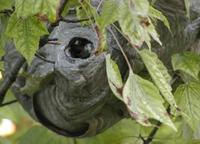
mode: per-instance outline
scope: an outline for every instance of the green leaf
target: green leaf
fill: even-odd
[[[57,11],[59,7],[60,1],[61,0],[16,0],[15,4],[17,16],[19,17],[26,18],[30,16],[32,16],[36,14],[47,16],[50,21],[53,22],[56,20],[57,15]]]
[[[197,131],[199,127],[200,123],[200,83],[192,82],[190,83],[184,84],[179,86],[176,91],[174,95],[179,100],[178,103],[183,112],[184,112],[187,116],[183,115],[183,116],[185,119],[185,120],[193,130]],[[188,119],[187,115],[188,116],[190,117]]]
[[[121,4],[121,8],[118,10],[120,11],[119,20],[118,20],[122,30],[125,35],[129,38],[131,43],[136,47],[141,47],[143,43],[145,41],[149,48],[151,48],[151,37],[161,45],[161,41],[159,40],[159,36],[156,31],[154,26],[149,16],[149,8],[150,6],[148,1],[146,0],[138,0],[134,1],[130,0],[132,1],[126,1],[119,3]]]
[[[123,3],[122,3],[120,11],[119,23],[123,33],[128,36],[132,44],[137,45],[135,46],[140,47],[143,43],[146,40],[149,44],[150,38],[150,36],[149,36],[147,31],[145,30],[143,26],[140,25],[140,19],[137,14],[133,12],[135,11],[131,11],[131,10],[125,2]]]
[[[139,53],[145,65],[153,80],[156,85],[159,89],[161,93],[167,101],[174,109],[177,108],[177,104],[176,103],[173,95],[171,91],[172,91],[171,84],[170,86],[171,77],[168,72],[166,68],[162,62],[159,59],[156,53],[152,52],[148,50],[144,49],[144,50],[139,51]]]
[[[122,96],[123,84],[121,76],[119,69],[117,65],[111,58],[110,54],[106,56],[106,68],[108,80],[109,85],[112,91],[115,95],[116,96],[121,100],[122,100]]]
[[[29,62],[31,61],[33,56],[37,49],[39,44],[39,40],[42,35],[47,34],[48,34],[48,32],[44,25],[35,17],[29,17],[25,19],[19,18],[17,18],[16,14],[13,14],[9,20],[9,21],[6,32],[8,36],[14,39],[15,45],[17,49],[27,60]]]
[[[65,7],[61,15],[62,15],[62,17],[65,17],[69,11],[70,8],[77,8],[77,11],[76,12],[78,11],[78,8],[77,7],[79,7],[80,6],[80,3],[79,0],[71,0],[67,2],[67,5]],[[77,13],[76,13],[77,14]]]
[[[118,12],[120,12],[119,9],[120,8],[119,3],[116,2],[116,0],[108,0],[110,1],[105,1],[103,4],[102,12],[98,18],[97,21],[98,19],[98,25],[99,25],[101,29],[105,29],[106,27],[107,26],[115,22],[115,20],[116,22],[118,18],[120,13]]]
[[[90,25],[93,24],[93,20],[92,20],[89,18],[93,18],[96,22],[97,20],[97,18],[98,14],[95,7],[92,6],[89,1],[81,1],[83,2],[78,2],[80,3],[80,7],[77,7],[76,12],[77,10],[77,14],[76,14],[79,20],[80,19],[88,19],[90,20],[82,22],[82,24],[86,25]]]
[[[166,17],[161,13],[163,12],[160,12],[160,11],[156,9],[151,6],[149,10],[149,16],[153,18],[155,18],[163,22],[166,27],[170,30],[170,26],[169,22]]]
[[[149,7],[150,5],[148,0],[131,0],[128,2],[127,0],[127,3],[130,8],[131,9],[132,9],[133,14],[134,12],[138,15],[144,17],[148,16],[149,12]]]
[[[8,39],[5,34],[5,30],[8,22],[8,18],[5,16],[1,16],[0,19],[0,56],[3,56],[4,54],[4,47],[6,43],[8,40]]]
[[[11,9],[12,7],[12,5],[14,1],[12,0],[0,0],[0,11],[7,9]]]
[[[150,25],[146,28],[146,29],[148,33],[156,42],[162,46],[162,42],[161,42],[158,34],[155,28],[155,27],[151,21],[149,20]],[[145,40],[146,43],[150,42],[150,40],[148,41]],[[151,48],[151,46],[148,47]]]
[[[160,94],[159,95],[159,91],[151,82],[144,79],[136,75],[131,71],[130,71],[128,79],[124,87],[123,91],[123,95],[124,101],[128,108],[130,112],[130,114],[136,121],[145,126],[150,126],[151,124],[149,120],[150,119],[155,119],[169,126],[175,130],[176,132],[176,128],[172,122],[164,106],[163,105],[163,100]]]
[[[200,78],[198,77],[200,70],[200,56],[197,54],[196,54],[189,52],[184,52],[182,53],[173,55],[172,58],[172,64],[173,68],[175,71],[178,70],[187,74],[191,76],[195,79],[197,80]]]

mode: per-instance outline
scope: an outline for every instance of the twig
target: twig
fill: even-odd
[[[0,86],[0,104],[3,102],[5,95],[10,87],[11,87],[12,83],[15,81],[17,76],[20,69],[23,65],[25,62],[26,61],[24,57],[20,56],[16,61],[14,65],[11,69],[10,71],[10,75],[6,77],[5,78]]]
[[[98,5],[96,9],[97,13],[98,12],[104,1],[105,0],[101,0]]]
[[[10,101],[0,105],[0,107],[9,106],[7,105],[13,104],[18,102],[18,100],[13,100],[11,101]]]
[[[143,142],[144,143],[145,143],[145,139],[140,133],[138,138],[142,140]]]
[[[146,140],[143,140],[143,144],[150,144],[153,140],[157,132],[162,124],[159,120],[156,125],[157,126],[153,128],[153,129]]]
[[[112,35],[115,40],[123,55],[130,70],[132,70],[132,68],[127,56],[126,55],[121,45],[113,31],[109,28],[108,29]]]

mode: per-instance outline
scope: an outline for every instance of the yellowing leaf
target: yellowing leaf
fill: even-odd
[[[178,70],[182,72],[184,72],[191,76],[197,80],[199,79],[198,74],[199,76],[200,68],[200,55],[195,54],[190,52],[183,52],[185,53],[177,54],[173,55],[172,58],[172,64],[173,68],[175,71]]]
[[[178,108],[176,103],[173,95],[171,91],[172,91],[172,89],[170,83],[171,77],[168,73],[167,69],[166,68],[163,64],[159,59],[156,54],[148,50],[144,49],[144,50],[139,51],[139,53],[145,65],[153,80],[156,85],[159,89],[162,94],[167,101],[172,107],[174,109]]]
[[[130,70],[128,79],[124,87],[123,91],[123,95],[124,101],[128,108],[130,112],[130,114],[136,121],[145,126],[150,126],[151,124],[149,120],[150,119],[155,119],[169,126],[175,130],[176,132],[176,127],[175,127],[167,113],[165,108],[163,105],[163,100],[159,93],[158,89],[151,82],[144,79],[136,75],[131,71]]]
[[[116,63],[112,60],[110,55],[107,55],[106,58],[106,68],[108,80],[109,85],[112,91],[115,95],[116,96],[121,100],[122,100],[122,96],[123,84],[120,72],[118,67]]]
[[[14,39],[15,45],[18,51],[30,62],[30,61],[34,55],[38,47],[39,43],[40,36],[41,36],[48,33],[44,25],[35,17],[29,17],[25,19],[19,18],[15,15],[17,14],[13,14],[9,20],[9,21],[6,32],[8,36]]]

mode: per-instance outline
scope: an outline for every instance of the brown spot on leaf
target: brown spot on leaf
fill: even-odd
[[[141,44],[137,45],[132,43],[131,40],[127,34],[126,37],[126,38],[129,42],[132,47],[138,49],[140,48],[143,42],[141,40]]]
[[[149,123],[149,120],[147,119],[143,121],[146,125],[147,124]]]
[[[180,112],[181,112],[181,109],[178,107],[175,109]]]
[[[47,15],[37,14],[36,13],[36,18],[37,16],[38,20],[44,22],[48,21],[48,16]]]
[[[123,95],[123,87],[120,87],[120,88],[115,85],[111,80],[109,80],[111,84],[115,87],[118,94],[122,97]]]
[[[133,112],[129,110],[130,116],[135,119],[138,119],[138,114]]]
[[[163,114],[166,116],[169,116],[169,113],[167,112]]]
[[[123,87],[119,88],[116,88],[118,94],[119,93],[122,97]]]
[[[127,97],[127,101],[128,99],[127,104],[129,106],[131,106],[132,102],[131,103],[131,98],[129,97]]]
[[[148,18],[146,17],[141,17],[140,23],[143,27],[147,27],[151,24]]]

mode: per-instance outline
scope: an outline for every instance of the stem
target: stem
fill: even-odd
[[[121,51],[123,55],[130,70],[132,70],[132,68],[127,56],[126,55],[121,45],[113,31],[109,28],[108,29],[113,36],[113,37],[115,40]]]
[[[153,128],[153,129],[146,140],[143,140],[144,143],[142,144],[150,144],[153,140],[157,132],[162,124],[161,122],[157,122],[156,127]]]
[[[150,144],[153,140],[155,136],[162,124],[160,121],[158,121],[155,127],[154,127],[149,135],[146,140],[142,141],[145,142],[142,144]],[[167,108],[167,112],[170,113],[170,104]],[[171,82],[172,84],[176,81],[174,79],[176,79],[176,77],[172,80],[174,82]]]
[[[103,3],[104,0],[101,0],[99,4],[98,5],[98,6],[96,10],[98,12]]]
[[[14,100],[10,101],[0,105],[0,107],[8,106],[8,105],[18,102],[18,100]]]
[[[73,144],[77,144],[76,138],[73,138]]]

